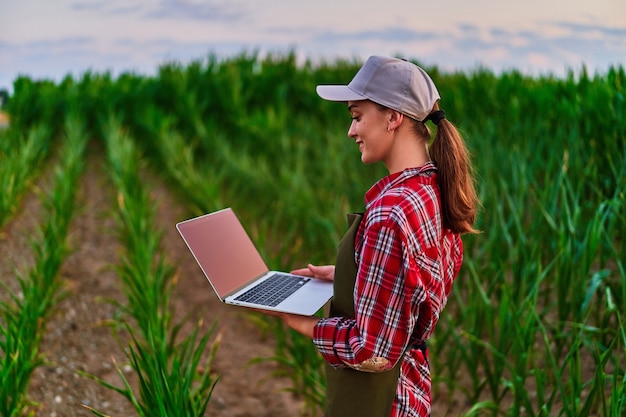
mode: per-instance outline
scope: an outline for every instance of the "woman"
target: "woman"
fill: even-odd
[[[383,162],[390,174],[378,181],[365,195],[366,212],[349,216],[350,226],[338,249],[336,265],[318,266],[310,265],[293,273],[333,280],[335,291],[328,318],[278,314],[287,325],[312,339],[327,363],[326,416],[356,417],[373,416],[426,416],[430,414],[431,386],[426,341],[432,334],[462,262],[462,233],[477,233],[473,227],[478,203],[465,144],[456,129],[439,108],[439,94],[431,78],[419,67],[405,60],[376,56],[371,56],[347,86],[318,86],[317,92],[323,99],[346,103],[353,119],[347,134],[358,144],[363,163]],[[437,124],[437,133],[429,150],[430,132],[425,123],[428,119]]]

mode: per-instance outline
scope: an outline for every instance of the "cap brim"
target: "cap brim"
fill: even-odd
[[[357,101],[364,100],[368,98],[352,90],[349,86],[343,85],[319,85],[316,89],[318,95],[322,98],[326,100],[340,102]]]

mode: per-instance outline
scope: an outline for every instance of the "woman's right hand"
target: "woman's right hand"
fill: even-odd
[[[312,264],[308,264],[306,268],[297,269],[290,272],[297,275],[319,278],[320,279],[330,281],[334,280],[335,265],[327,265],[317,266]]]

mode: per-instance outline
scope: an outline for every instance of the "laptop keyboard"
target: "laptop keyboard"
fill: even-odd
[[[309,278],[282,274],[274,274],[261,283],[257,285],[235,298],[235,300],[258,304],[272,307],[276,306],[285,299],[292,294],[310,280]]]

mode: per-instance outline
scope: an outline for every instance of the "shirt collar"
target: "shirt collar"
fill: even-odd
[[[425,175],[436,171],[437,169],[435,165],[432,161],[430,161],[420,167],[408,168],[400,172],[390,174],[382,178],[367,191],[365,195],[365,200],[366,206],[369,206],[371,202],[386,191],[411,178],[420,177],[428,181],[431,181],[432,175]]]

